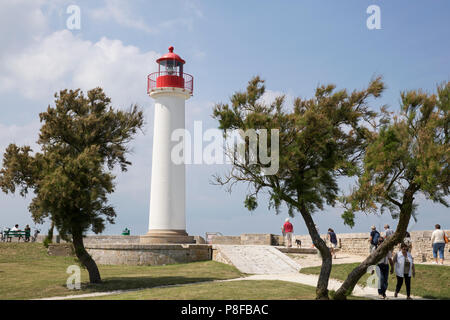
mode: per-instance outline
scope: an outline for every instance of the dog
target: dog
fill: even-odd
[[[299,248],[303,245],[302,244],[301,240],[297,239],[296,238],[295,242],[297,246],[297,248]]]

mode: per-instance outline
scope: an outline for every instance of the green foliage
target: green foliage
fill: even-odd
[[[245,207],[250,211],[254,211],[257,207],[257,199],[253,196],[247,196],[244,202]]]
[[[31,148],[27,146],[21,147],[11,144],[7,147],[3,160],[3,167],[0,171],[0,187],[4,193],[13,193],[18,189],[21,195],[25,196],[31,188],[36,196],[32,199],[29,209],[35,222],[40,224],[49,217],[64,239],[75,230],[84,232],[90,228],[96,233],[102,232],[105,227],[105,222],[113,223],[116,215],[114,208],[108,204],[107,195],[114,191],[114,177],[110,171],[118,164],[123,172],[130,163],[125,157],[128,150],[126,145],[143,125],[143,114],[135,104],[128,111],[114,110],[110,105],[110,100],[100,88],[89,90],[86,97],[81,90],[63,90],[55,95],[55,107],[48,107],[46,112],[40,113],[40,119],[43,124],[40,130],[38,143],[41,147],[41,152],[32,153]]]
[[[322,210],[325,204],[334,205],[338,194],[337,178],[342,175],[356,175],[358,167],[357,163],[370,135],[369,127],[376,114],[369,109],[368,99],[379,97],[385,86],[379,77],[371,81],[367,89],[350,93],[345,90],[336,91],[334,85],[321,86],[316,89],[315,97],[309,100],[295,99],[293,107],[288,110],[284,107],[285,97],[280,95],[269,105],[261,99],[265,91],[264,81],[257,76],[249,81],[246,92],[237,92],[230,98],[230,104],[216,104],[212,116],[219,121],[219,128],[223,130],[225,135],[232,129],[250,130],[267,129],[279,129],[279,171],[273,175],[263,175],[263,165],[260,161],[256,165],[243,162],[234,161],[232,171],[224,178],[216,177],[217,184],[233,186],[237,181],[247,183],[250,187],[244,203],[249,210],[254,210],[257,206],[257,195],[263,189],[269,192],[270,200],[269,207],[278,210],[283,200],[287,205],[291,216],[302,207],[309,215],[317,210]],[[273,137],[268,133],[269,141]]]
[[[48,245],[52,243],[52,239],[47,236],[43,241],[43,245],[46,249],[47,248],[50,246]]]
[[[450,152],[449,137],[450,81],[437,87],[437,94],[426,94],[419,90],[415,90],[401,93],[401,111],[399,115],[394,115],[385,111],[383,120],[379,129],[373,136],[370,144],[367,148],[357,186],[349,196],[345,198],[347,209],[343,216],[344,222],[350,226],[354,226],[354,212],[359,211],[373,212],[389,210],[394,218],[399,216],[402,205],[402,199],[408,187],[425,195],[427,199],[449,206],[445,198],[449,193],[450,171],[448,163]],[[414,215],[415,204],[411,209]]]

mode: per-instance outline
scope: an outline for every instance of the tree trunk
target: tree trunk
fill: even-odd
[[[81,230],[76,230],[72,232],[72,238],[76,256],[77,256],[81,263],[87,268],[89,275],[90,283],[101,283],[101,279],[99,271],[97,266],[95,262],[91,257],[86,250],[84,246],[83,240],[83,236]]]
[[[378,261],[384,258],[388,253],[391,250],[404,239],[412,212],[414,198],[413,196],[417,189],[415,185],[410,185],[407,190],[406,190],[401,204],[399,220],[395,233],[386,241],[373,252],[358,266],[349,274],[347,278],[341,286],[336,292],[334,298],[336,300],[346,300],[346,298],[353,290],[359,280],[366,272],[368,267],[372,265],[376,265]]]
[[[53,236],[54,228],[55,224],[53,220],[51,220],[51,226],[46,237],[45,238],[43,242],[45,247],[48,247],[49,244],[53,242]]]
[[[316,299],[321,300],[329,300],[328,291],[328,284],[332,266],[332,257],[329,249],[324,241],[320,237],[313,220],[310,214],[303,208],[301,208],[300,212],[306,224],[309,233],[315,246],[319,251],[321,255],[322,259],[322,264],[316,289]]]

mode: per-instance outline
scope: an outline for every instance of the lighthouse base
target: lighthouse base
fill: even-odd
[[[140,237],[140,244],[191,244],[196,242],[193,236],[189,236],[185,230],[149,230],[147,234]]]

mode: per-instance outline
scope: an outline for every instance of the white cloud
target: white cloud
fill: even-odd
[[[7,1],[2,1],[0,11],[0,28],[3,32],[0,32],[0,43],[2,44],[0,50],[0,58],[7,52],[19,48],[23,45],[43,35],[48,29],[48,23],[45,14],[41,8],[44,2],[41,0],[32,1],[24,0],[5,0]]]
[[[113,21],[123,27],[129,28],[145,32],[151,34],[158,34],[167,29],[185,29],[192,31],[195,18],[203,18],[203,14],[198,5],[191,1],[185,1],[184,6],[172,3],[169,3],[167,9],[155,9],[155,5],[150,8],[159,13],[157,17],[164,20],[151,26],[145,22],[145,20],[140,17],[138,13],[134,12],[127,2],[118,0],[108,0],[103,7],[90,10],[89,13],[92,19],[103,21]],[[181,11],[177,11],[176,8],[181,9]],[[166,16],[168,12],[169,17]]]
[[[11,143],[21,146],[27,145],[31,147],[34,152],[40,151],[39,147],[36,142],[38,139],[38,133],[41,125],[39,121],[37,120],[23,126],[13,125],[5,125],[0,123],[0,155],[3,159],[3,154],[7,146]]]
[[[112,98],[114,105],[128,105],[134,102],[148,102],[150,98],[146,97],[146,75],[156,69],[155,59],[160,55],[153,51],[141,52],[139,48],[130,45],[126,46],[119,40],[111,40],[103,37],[97,42],[87,41],[75,36],[68,30],[54,32],[38,43],[33,44],[19,53],[6,56],[0,63],[0,90],[18,92],[29,99],[44,99],[49,102],[54,93],[61,89],[68,88],[80,88],[87,90],[97,86],[104,88],[106,94]]]

